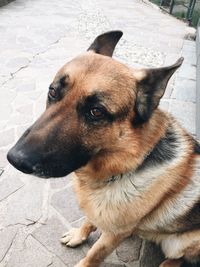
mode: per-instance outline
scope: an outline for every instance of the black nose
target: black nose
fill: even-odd
[[[29,174],[33,173],[33,168],[25,153],[19,150],[15,149],[15,147],[8,152],[7,157],[8,160],[14,167],[23,172]]]

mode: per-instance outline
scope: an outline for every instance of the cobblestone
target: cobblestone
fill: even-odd
[[[183,63],[183,64],[180,70],[179,71],[179,76],[183,78],[185,77],[189,77],[187,78],[195,81],[196,79],[196,67],[197,66],[186,63]]]
[[[70,187],[66,189],[58,192],[53,195],[51,202],[52,206],[57,210],[70,222],[76,221],[77,220],[83,216],[83,215],[78,206],[76,198],[74,193],[71,187]]]
[[[35,82],[30,83],[32,82],[29,82],[22,84],[16,88],[16,91],[23,91],[24,92],[31,91],[35,90]]]
[[[17,190],[14,194],[10,195],[9,198],[4,199],[4,201],[0,203],[0,224],[2,227],[6,227],[10,225],[20,224],[29,225],[33,223],[38,221],[42,216],[43,194],[43,190],[44,186],[43,182],[35,178],[31,183],[27,185],[22,187],[21,190]],[[3,215],[6,213],[6,216]]]
[[[0,132],[0,147],[6,146],[14,142],[15,138],[14,137],[14,129],[10,129],[8,130],[7,130]]]
[[[8,149],[6,148],[0,148],[0,167],[3,168],[7,165],[7,158],[6,157]]]
[[[53,217],[48,220],[46,224],[42,226],[35,230],[33,234],[34,237],[41,243],[50,251],[59,257],[67,266],[72,267],[74,266],[74,263],[76,263],[83,258],[85,254],[81,246],[75,249],[69,248],[65,249],[67,248],[59,242],[59,240],[63,234],[63,233],[67,231],[66,227],[58,218],[54,217]]]
[[[50,184],[52,189],[54,190],[58,189],[62,189],[67,186],[71,186],[72,184],[72,178],[74,174],[72,173],[67,176],[59,179],[51,179]]]
[[[49,265],[52,267],[65,267],[69,265],[64,264],[58,257],[54,257],[51,264]]]
[[[83,220],[83,215],[78,206],[72,187],[72,174],[64,178],[47,181],[23,174],[8,165],[6,154],[9,148],[17,139],[45,109],[46,94],[49,86],[57,70],[65,63],[78,54],[85,50],[97,35],[108,30],[119,29],[123,30],[124,34],[117,47],[114,57],[133,67],[156,67],[173,64],[181,55],[185,57],[185,61],[179,72],[172,77],[160,106],[163,109],[172,112],[192,134],[195,134],[195,72],[196,68],[195,43],[183,39],[187,33],[186,24],[162,12],[146,2],[135,0],[117,0],[113,1],[101,0],[82,0],[78,1],[46,0],[18,0],[0,9],[1,24],[0,29],[1,40],[0,45],[0,191],[0,267],[7,267],[48,267],[72,267],[86,254],[88,250],[100,236],[100,231],[93,232],[88,241],[76,249],[67,248],[59,243],[59,237],[70,228],[79,226]],[[101,267],[158,267],[163,258],[159,248],[136,237],[130,237],[115,250],[103,263]],[[158,262],[152,261],[151,257],[156,257]],[[142,255],[149,254],[147,258]]]
[[[172,99],[176,99],[182,101],[187,101],[195,103],[196,101],[196,86],[195,88],[196,81],[188,79],[183,78],[179,77],[181,78],[177,78],[176,84],[176,88],[174,88],[174,89],[171,96]]]
[[[1,178],[0,181],[0,201],[1,201],[9,196],[18,190],[24,185],[22,181],[21,181],[19,177],[16,177],[16,174],[12,172],[10,172],[5,178],[5,176],[3,177],[4,179]]]
[[[189,130],[190,133],[194,134],[196,133],[195,124],[195,104],[192,102],[188,102],[177,100],[173,100],[173,98],[170,102],[169,111],[170,112],[180,121],[185,128]]]
[[[164,255],[162,253],[155,244],[146,242],[144,245],[143,250],[143,254],[141,255],[149,255],[149,257],[142,256],[141,261],[141,263],[140,263],[142,267],[155,267],[159,266],[160,262],[162,262],[164,259]],[[133,266],[130,267],[134,267],[134,264]],[[156,258],[156,262],[155,260]]]
[[[142,245],[142,241],[140,238],[136,237],[131,237],[127,239],[116,249],[117,253],[119,260],[120,260],[125,263],[129,263],[133,261],[139,260],[141,247]],[[134,246],[134,251],[133,249]]]
[[[14,238],[15,238],[17,231],[17,229],[13,227],[8,227],[10,228],[6,228],[1,231],[0,232],[1,245],[0,246],[0,263],[6,255],[8,251],[12,244]]]
[[[19,267],[37,267],[35,266],[45,267],[49,266],[52,262],[52,257],[50,253],[36,240],[30,235],[29,235],[25,241],[24,245],[23,254],[21,250],[22,249],[15,249],[11,255],[8,261],[6,266],[9,267],[14,267],[12,266]]]

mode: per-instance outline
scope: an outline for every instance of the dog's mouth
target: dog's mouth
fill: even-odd
[[[33,165],[33,171],[32,175],[42,178],[56,178],[63,177],[67,175],[73,171],[73,168],[67,168],[69,169],[63,168],[63,166],[57,163],[57,164],[46,165],[38,164],[37,163],[34,167]]]

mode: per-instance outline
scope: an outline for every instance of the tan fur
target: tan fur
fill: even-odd
[[[194,259],[200,255],[200,239],[199,241],[200,235],[200,230],[194,231],[196,230],[189,232],[181,234],[174,234],[170,235],[161,242],[161,245],[164,252],[167,257],[172,258],[180,258],[184,257],[189,260],[193,260]]]

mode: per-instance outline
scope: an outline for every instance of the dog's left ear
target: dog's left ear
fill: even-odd
[[[176,69],[180,67],[184,59],[185,58],[181,58],[173,65],[168,67],[149,69],[142,69],[135,73],[136,78],[137,82],[137,94],[135,106],[135,113],[136,115],[134,121],[134,125],[142,124],[148,120],[151,116],[154,110],[158,107],[160,100],[164,93],[168,82],[170,78],[176,70]]]
[[[89,51],[91,50],[95,52],[96,53],[103,55],[112,57],[112,55],[114,51],[116,45],[122,36],[124,34],[120,31],[111,31],[100,35],[97,37],[88,49],[87,51]]]

